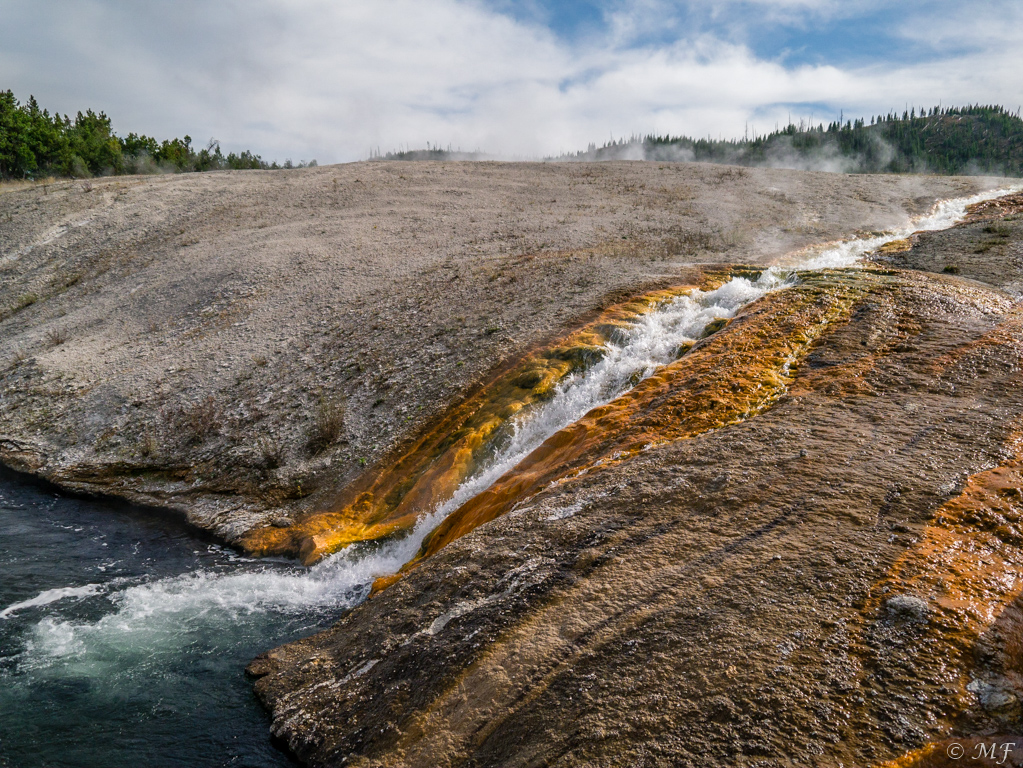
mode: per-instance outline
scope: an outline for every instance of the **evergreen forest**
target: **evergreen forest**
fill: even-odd
[[[291,161],[268,163],[249,151],[224,154],[216,140],[211,140],[204,146],[194,147],[190,136],[160,141],[150,136],[133,133],[120,137],[113,132],[111,119],[103,112],[78,112],[74,119],[41,109],[34,96],[22,105],[11,90],[0,91],[0,179],[30,179],[50,176],[71,177],[167,172],[189,172],[232,169],[269,169],[293,167]]]

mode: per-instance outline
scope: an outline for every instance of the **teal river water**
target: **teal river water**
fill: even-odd
[[[363,586],[334,578],[331,589],[281,596],[288,586],[309,584],[308,571],[288,564],[249,560],[187,532],[178,523],[127,507],[63,497],[0,473],[0,765],[6,768],[119,766],[293,766],[293,761],[270,742],[268,717],[255,698],[242,670],[253,656],[280,643],[327,626],[364,594]],[[255,610],[244,606],[262,586],[272,602]]]

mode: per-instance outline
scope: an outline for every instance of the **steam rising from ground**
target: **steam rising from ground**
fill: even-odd
[[[897,154],[896,149],[877,134],[869,134],[873,154],[843,154],[836,143],[827,142],[812,152],[795,147],[791,136],[776,136],[765,149],[763,158],[753,159],[744,142],[717,142],[712,156],[697,155],[693,148],[684,143],[655,143],[636,137],[614,141],[600,148],[592,144],[584,151],[545,157],[544,161],[578,163],[627,161],[678,162],[708,162],[716,164],[837,173],[877,173],[876,166],[886,166]],[[370,157],[390,161],[537,161],[537,157],[429,148],[417,150],[403,150]],[[992,175],[995,171],[975,166],[972,175]],[[916,167],[915,172],[928,172],[922,167]]]
[[[813,152],[795,147],[791,136],[775,136],[765,149],[764,157],[753,159],[745,142],[715,142],[714,157],[699,157],[692,147],[682,143],[655,143],[636,137],[620,140],[598,148],[592,145],[584,152],[556,156],[548,159],[559,162],[606,162],[613,161],[704,162],[752,167],[845,173],[869,172],[875,164],[886,165],[896,156],[896,149],[877,134],[869,134],[874,157],[869,163],[866,154],[848,155],[841,152],[837,143],[827,142]]]

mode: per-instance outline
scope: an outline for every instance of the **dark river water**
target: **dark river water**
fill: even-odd
[[[293,766],[294,762],[270,742],[268,715],[262,710],[242,670],[255,654],[330,625],[343,611],[363,598],[372,573],[351,559],[306,569],[282,562],[254,561],[191,534],[178,523],[139,509],[59,496],[0,472],[0,766],[14,768],[53,766],[110,768],[148,766]]]

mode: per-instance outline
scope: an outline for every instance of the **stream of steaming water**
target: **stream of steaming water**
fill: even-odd
[[[677,359],[680,344],[699,339],[711,320],[728,318],[763,295],[794,283],[797,271],[854,266],[865,254],[915,231],[945,229],[963,217],[968,205],[1019,190],[1012,188],[939,203],[931,213],[885,235],[834,244],[798,255],[788,263],[765,270],[755,282],[738,276],[712,292],[695,291],[660,305],[606,345],[604,356],[596,365],[561,382],[552,398],[514,420],[484,466],[459,487],[453,497],[421,521],[409,535],[380,543],[354,545],[305,570],[289,564],[247,560],[220,549],[211,563],[196,555],[175,574],[155,577],[144,566],[81,571],[72,584],[61,583],[31,594],[1,591],[0,630],[4,645],[0,658],[0,698],[0,710],[30,706],[33,688],[65,685],[69,679],[84,690],[85,702],[111,702],[145,695],[148,687],[162,685],[168,676],[200,676],[213,657],[247,657],[335,620],[338,614],[365,599],[372,579],[394,572],[417,552],[424,537],[457,507],[491,485],[549,437],[593,409],[616,398],[661,367]],[[0,765],[29,763],[5,763],[5,745],[12,737],[0,729]],[[151,713],[136,713],[140,723],[160,718],[160,704]],[[268,753],[252,764],[276,765],[278,758]],[[70,765],[103,764],[79,758]],[[170,686],[168,697],[183,695]]]

